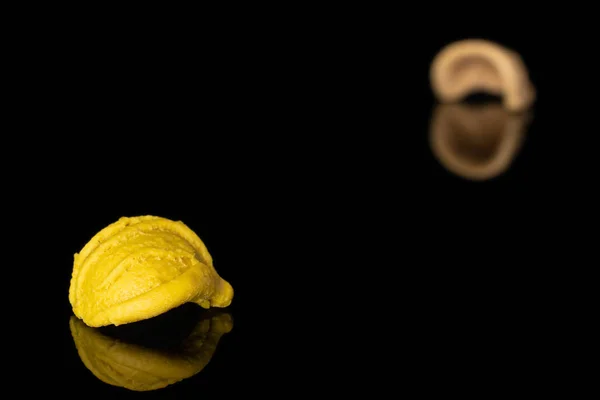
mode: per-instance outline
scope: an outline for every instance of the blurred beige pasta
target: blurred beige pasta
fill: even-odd
[[[519,54],[496,43],[478,39],[466,39],[449,44],[440,51],[431,63],[430,76],[432,90],[439,101],[446,103],[459,101],[473,93],[486,93],[497,96],[502,97],[503,106],[508,110],[518,112],[529,108],[536,98],[536,91],[529,79],[527,68]]]

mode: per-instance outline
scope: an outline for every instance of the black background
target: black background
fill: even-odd
[[[18,259],[13,287],[25,274],[27,282],[13,311],[22,328],[13,330],[25,344],[18,369],[49,392],[71,395],[140,395],[99,381],[86,369],[77,354],[69,330],[68,288],[74,254],[99,230],[120,217],[151,214],[185,222],[203,239],[214,258],[216,270],[236,289],[232,306],[233,330],[222,339],[210,364],[197,376],[147,395],[232,397],[241,395],[338,394],[362,391],[374,397],[390,388],[452,393],[502,391],[521,384],[546,385],[541,369],[550,364],[545,329],[554,302],[546,296],[558,274],[550,262],[557,262],[564,231],[558,227],[568,216],[560,211],[556,194],[569,190],[571,179],[563,171],[564,130],[557,119],[564,105],[557,98],[566,85],[555,79],[561,67],[555,56],[560,34],[529,16],[509,12],[510,19],[485,11],[463,20],[441,9],[429,18],[407,12],[347,10],[300,12],[231,10],[223,14],[193,18],[199,14],[149,19],[135,13],[100,21],[81,17],[51,26],[36,36],[27,51],[33,62],[23,62],[24,87],[19,100],[35,107],[22,120],[18,138],[24,141],[20,172],[10,179],[12,201],[28,210],[10,215],[19,220],[12,231],[21,238],[11,249]],[[539,94],[523,147],[506,174],[485,182],[471,182],[449,172],[433,158],[428,140],[430,117],[435,105],[428,78],[430,62],[443,45],[464,38],[488,38],[515,50],[522,55]],[[195,318],[197,312],[187,309],[173,318]]]

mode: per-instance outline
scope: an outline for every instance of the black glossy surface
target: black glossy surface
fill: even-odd
[[[372,23],[372,30],[356,26],[304,36],[301,30],[231,34],[207,50],[207,59],[181,60],[182,52],[155,60],[162,51],[150,45],[115,53],[112,48],[81,50],[80,66],[69,72],[61,71],[64,98],[39,116],[57,134],[41,137],[35,147],[42,153],[35,173],[24,172],[24,181],[37,188],[35,196],[16,189],[15,203],[35,202],[17,223],[19,237],[37,237],[35,247],[19,240],[13,254],[27,254],[28,289],[12,312],[23,328],[16,330],[26,354],[13,366],[30,377],[28,385],[77,398],[85,396],[149,396],[171,398],[232,398],[247,395],[286,398],[293,394],[339,396],[363,391],[370,397],[387,395],[387,387],[419,389],[423,394],[477,392],[476,387],[508,389],[522,383],[543,382],[537,373],[548,358],[543,330],[552,302],[545,296],[556,273],[549,263],[560,249],[559,221],[568,218],[558,211],[548,218],[547,201],[570,184],[555,160],[564,138],[556,130],[556,111],[550,97],[549,48],[527,33],[527,24],[517,21],[512,31],[463,26],[419,33],[397,25]],[[209,363],[200,373],[162,389],[142,394],[106,384],[94,376],[79,357],[71,334],[68,292],[73,256],[97,231],[122,216],[152,214],[185,222],[203,239],[214,258],[217,271],[236,289],[230,312],[234,327],[221,338]],[[431,146],[431,125],[437,105],[429,90],[428,69],[430,60],[445,43],[479,33],[521,52],[540,95],[521,134],[522,141],[505,173],[479,183],[458,175],[440,163]],[[102,328],[99,333],[155,349],[176,349],[198,320],[206,316],[201,309],[188,306],[153,321],[122,328]],[[471,99],[475,105],[498,101],[484,96]],[[104,64],[85,60],[97,56]],[[61,86],[52,80],[50,92]]]

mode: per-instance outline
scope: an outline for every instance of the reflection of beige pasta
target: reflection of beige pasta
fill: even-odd
[[[438,105],[435,110],[430,124],[430,144],[433,154],[446,169],[457,175],[470,180],[485,180],[493,178],[503,173],[508,169],[519,150],[523,140],[526,126],[530,117],[529,113],[521,114],[510,113],[499,104],[471,105],[458,103]]]
[[[521,111],[528,108],[535,100],[536,92],[529,79],[527,68],[518,54],[495,43],[486,40],[468,39],[452,43],[442,49],[436,56],[431,64],[430,75],[432,89],[436,97],[443,102],[452,102],[459,101],[467,96],[476,92],[482,92],[503,97],[503,106],[512,111]]]

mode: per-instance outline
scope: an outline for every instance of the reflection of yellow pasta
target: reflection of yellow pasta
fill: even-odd
[[[75,315],[83,320],[89,326],[98,327],[112,324],[117,325],[148,319],[188,302],[194,302],[205,308],[214,307],[226,307],[232,302],[233,290],[230,284],[219,276],[213,266],[212,258],[201,239],[183,223],[153,216],[143,216],[130,218],[122,218],[97,233],[75,257],[69,297]]]
[[[503,106],[510,111],[521,111],[529,108],[535,99],[536,92],[529,79],[527,68],[518,54],[495,43],[483,40],[468,39],[452,43],[442,49],[436,56],[431,64],[430,75],[432,89],[437,98],[443,102],[453,102],[458,101],[476,92],[483,92],[503,97]]]
[[[214,353],[221,336],[231,330],[233,325],[231,317],[228,313],[220,313],[204,319],[199,322],[192,333],[184,342],[179,353],[173,353],[147,348],[133,344],[125,343],[117,339],[104,335],[96,328],[91,328],[74,316],[70,319],[70,329],[79,355],[85,366],[100,380],[110,385],[123,387],[135,391],[148,391],[162,388],[197,374],[207,365]]]
[[[444,167],[455,174],[468,179],[477,180],[483,180],[490,179],[499,175],[508,169],[520,148],[523,140],[526,126],[529,121],[529,114],[513,114],[508,112],[498,104],[473,105],[459,104],[437,105],[432,118],[430,128],[430,144],[432,152]]]

